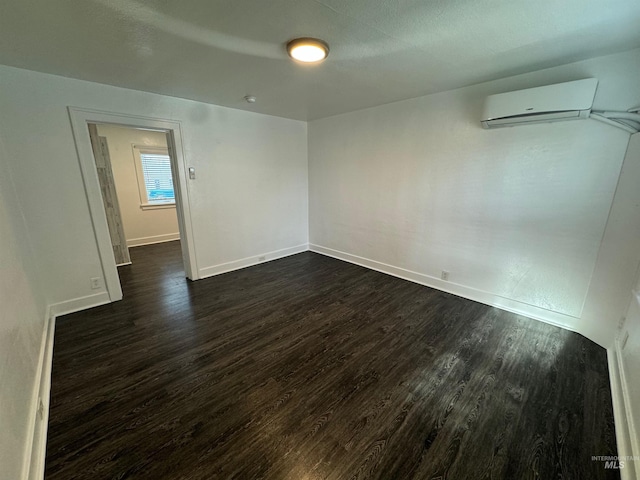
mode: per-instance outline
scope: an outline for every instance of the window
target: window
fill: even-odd
[[[166,148],[134,146],[134,156],[136,160],[136,167],[141,205],[142,208],[161,208],[175,205],[175,196],[171,168],[171,161]]]

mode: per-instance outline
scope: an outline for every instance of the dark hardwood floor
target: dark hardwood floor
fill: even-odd
[[[618,472],[590,459],[592,455],[616,455],[606,351],[581,336],[558,328],[327,257],[308,252],[193,283],[184,280],[178,242],[131,249],[133,265],[120,268],[125,300],[60,318],[56,327],[46,475],[47,480],[94,479],[347,479],[590,479],[619,478]]]

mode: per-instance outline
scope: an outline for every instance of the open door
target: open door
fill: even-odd
[[[131,264],[131,262],[116,191],[115,182],[112,170],[107,141],[105,137],[99,137],[96,124],[88,124],[90,138],[96,166],[101,193],[107,220],[108,227],[115,260],[117,265]]]
[[[184,198],[187,198],[183,191],[184,187],[179,181],[180,177],[178,169],[178,159],[176,144],[173,131],[166,131],[166,141],[169,154],[171,161],[171,166],[175,193],[176,211],[179,225],[185,225],[191,222],[185,216],[185,212],[189,210],[184,204]],[[181,229],[181,246],[183,257],[183,262],[187,278],[196,279],[194,275],[196,268],[192,262],[192,258],[189,252],[189,245],[183,235]],[[195,180],[195,172],[191,167],[189,170],[189,180]]]

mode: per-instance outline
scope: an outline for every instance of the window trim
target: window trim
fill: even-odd
[[[175,201],[171,202],[157,203],[154,204],[148,203],[141,203],[139,207],[143,210],[152,210],[161,209],[176,208]]]
[[[142,165],[141,154],[162,154],[170,156],[168,148],[164,146],[156,146],[131,144],[133,152],[140,203],[140,208],[143,210],[152,210],[159,209],[176,208],[175,199],[171,201],[153,203],[149,203],[147,190]],[[174,188],[174,195],[175,193],[175,186]]]

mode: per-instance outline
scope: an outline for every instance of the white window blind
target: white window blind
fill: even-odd
[[[170,158],[167,154],[139,152],[147,198],[148,204],[171,203],[175,203],[175,198],[171,169]]]

